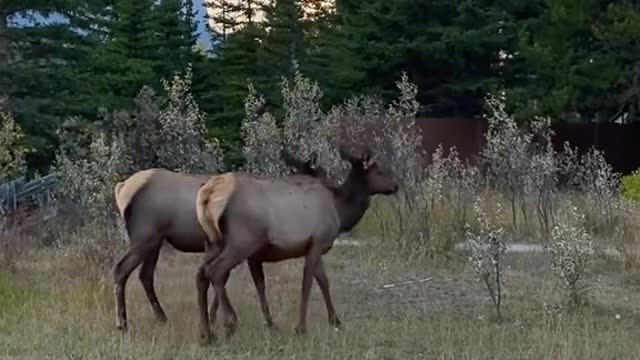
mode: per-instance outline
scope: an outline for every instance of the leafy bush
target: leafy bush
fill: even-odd
[[[285,145],[291,153],[304,160],[309,159],[310,154],[316,152],[319,164],[328,170],[330,176],[340,181],[346,173],[347,166],[338,155],[338,146],[369,146],[378,156],[381,162],[394,168],[395,172],[404,179],[407,184],[420,177],[418,146],[421,140],[419,132],[415,128],[414,116],[418,106],[415,100],[417,89],[404,75],[398,85],[400,97],[386,109],[381,100],[367,96],[363,96],[347,99],[344,103],[333,107],[325,114],[319,106],[323,95],[317,84],[304,76],[296,67],[292,83],[285,79],[282,82],[282,91],[284,115],[279,123],[265,108],[265,101],[251,85],[245,103],[245,117],[241,126],[244,145],[243,151],[247,162],[246,168],[250,171],[266,174],[281,174],[282,165],[279,154],[281,145]]]
[[[26,168],[25,163],[26,148],[22,145],[21,141],[24,135],[21,128],[14,120],[10,113],[4,109],[3,105],[4,101],[0,98],[0,184],[14,179],[24,174]],[[11,267],[13,260],[10,251],[10,238],[13,238],[4,232],[11,228],[9,220],[6,216],[6,210],[3,202],[0,202],[0,245],[2,245],[3,259],[5,264]]]
[[[250,172],[261,175],[270,176],[280,176],[284,171],[284,167],[280,160],[281,139],[282,135],[274,117],[268,112],[260,113],[265,105],[265,101],[264,97],[258,95],[253,84],[248,84],[249,93],[245,100],[245,117],[241,124],[241,136],[244,141],[243,152],[245,159],[244,170]]]
[[[468,228],[467,235],[467,240],[470,246],[471,252],[469,259],[478,278],[483,281],[490,296],[492,303],[494,304],[498,321],[502,321],[501,308],[502,300],[503,276],[503,256],[506,251],[506,246],[504,229],[498,225],[501,215],[501,207],[498,206],[494,219],[488,216],[484,209],[484,198],[478,197],[474,204],[474,213],[479,227],[477,231],[473,231]]]
[[[27,150],[21,143],[24,134],[19,125],[15,121],[9,112],[4,109],[2,99],[0,99],[0,184],[22,175],[26,171],[25,157]]]
[[[591,236],[585,228],[585,216],[579,212],[577,207],[569,203],[562,207],[558,215],[558,223],[553,227],[551,235],[552,240],[547,249],[551,257],[552,271],[560,281],[562,288],[566,290],[569,297],[569,304],[574,308],[581,304],[586,287],[584,284],[584,278],[594,255],[594,248]]]
[[[133,109],[127,111],[123,110],[117,111],[110,115],[105,114],[103,117],[108,118],[107,122],[113,124],[112,132],[117,132],[125,135],[123,138],[126,149],[135,167],[139,169],[145,169],[155,167],[163,167],[159,160],[158,151],[160,147],[165,146],[162,142],[161,135],[161,125],[159,120],[161,111],[163,104],[163,99],[157,95],[153,89],[145,85],[138,93],[134,101]]]
[[[584,208],[586,217],[592,227],[597,231],[603,232],[613,230],[623,215],[624,210],[624,206],[620,192],[620,181],[619,174],[613,172],[611,165],[607,163],[603,153],[601,151],[592,148],[580,157],[579,164],[574,175],[578,183],[578,188],[581,192],[584,203],[582,207]]]
[[[505,193],[510,204],[513,230],[522,229],[529,221],[529,208],[534,207],[543,228],[548,228],[552,215],[549,207],[556,184],[556,175],[557,167],[555,155],[550,139],[552,134],[549,118],[535,118],[531,124],[530,128],[520,127],[506,111],[504,98],[491,95],[485,100],[490,111],[486,115],[489,124],[489,128],[486,136],[486,145],[482,152],[482,159],[488,170],[489,182],[494,188]],[[518,212],[522,220],[518,223]],[[535,141],[536,137],[543,141]]]
[[[621,178],[622,186],[622,195],[627,199],[634,201],[640,201],[640,168],[634,172]]]
[[[110,132],[122,134],[127,153],[136,169],[159,167],[181,172],[217,172],[223,168],[223,155],[217,139],[209,139],[205,125],[205,114],[201,112],[191,92],[192,78],[191,66],[182,75],[176,74],[170,81],[162,80],[166,97],[158,96],[149,86],[144,86],[135,97],[133,110],[127,111],[121,110],[105,115],[105,123],[112,123],[113,127]]]
[[[88,221],[96,222],[100,225],[108,227],[113,224],[117,216],[117,211],[113,197],[113,189],[116,183],[123,180],[124,175],[130,171],[131,163],[124,145],[123,136],[109,136],[105,133],[99,132],[93,137],[86,156],[79,158],[74,153],[58,153],[56,157],[55,171],[59,174],[60,179],[57,189],[58,194],[61,198],[70,200],[81,207],[85,214]]]
[[[387,106],[378,98],[370,96],[357,96],[347,100],[344,104],[334,107],[328,114],[327,126],[330,126],[331,139],[345,143],[358,145],[366,139],[366,144],[372,148],[382,163],[390,167],[400,183],[401,192],[409,204],[416,195],[423,175],[423,169],[420,149],[422,138],[416,126],[415,117],[419,105],[416,100],[417,92],[417,86],[409,81],[407,75],[403,74],[401,79],[396,84],[399,94],[398,98]]]
[[[159,163],[164,167],[175,171],[186,172],[214,172],[223,169],[222,154],[218,139],[208,139],[205,124],[205,114],[201,112],[191,92],[192,76],[191,67],[188,67],[182,77],[176,74],[171,82],[163,80],[163,85],[167,95],[167,104],[159,114],[160,130],[160,143],[156,145]]]

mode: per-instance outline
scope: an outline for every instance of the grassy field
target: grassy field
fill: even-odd
[[[229,295],[240,317],[240,327],[233,337],[225,339],[219,326],[216,330],[218,344],[208,347],[199,346],[197,334],[197,313],[194,274],[201,256],[181,254],[169,249],[163,250],[156,275],[156,289],[170,321],[163,326],[155,321],[135,272],[128,283],[127,302],[131,329],[127,335],[115,330],[111,274],[84,275],[71,256],[72,251],[33,250],[22,256],[11,273],[0,273],[0,359],[404,359],[640,359],[640,283],[635,273],[621,272],[617,263],[600,258],[588,281],[592,287],[590,304],[579,313],[558,312],[551,309],[560,302],[559,293],[542,255],[508,255],[505,282],[504,324],[496,323],[481,283],[475,281],[462,261],[452,260],[443,265],[428,263],[408,263],[380,244],[359,247],[337,246],[325,257],[337,310],[345,327],[340,333],[328,326],[325,309],[317,285],[313,287],[306,338],[294,335],[299,303],[302,260],[266,265],[267,293],[278,330],[268,330],[263,325],[256,294],[244,263],[234,271],[229,282]]]

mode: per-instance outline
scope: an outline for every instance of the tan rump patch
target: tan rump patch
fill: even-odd
[[[124,218],[124,211],[130,203],[131,200],[141,187],[149,181],[153,174],[163,170],[164,169],[153,168],[140,171],[133,174],[129,178],[122,182],[117,183],[114,188],[116,202],[120,215]]]
[[[198,220],[207,236],[210,243],[216,243],[222,236],[219,226],[219,220],[229,200],[235,189],[236,180],[233,174],[229,172],[219,175],[212,176],[206,183],[202,185],[198,192],[196,202],[196,208]]]

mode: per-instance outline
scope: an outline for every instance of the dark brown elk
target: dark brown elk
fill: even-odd
[[[161,245],[166,241],[179,251],[190,253],[201,253],[205,251],[206,237],[197,219],[195,204],[198,190],[212,175],[194,174],[183,174],[161,169],[148,169],[137,172],[124,181],[117,184],[114,190],[117,207],[125,223],[130,240],[129,249],[119,260],[113,268],[116,321],[116,327],[123,330],[127,329],[127,316],[125,298],[126,283],[133,270],[142,264],[139,273],[139,278],[156,318],[163,323],[168,320],[154,290],[154,273],[158,260]],[[323,169],[313,168],[311,161],[303,162],[283,152],[282,154],[286,164],[296,169],[299,173],[320,176],[325,173]],[[262,267],[248,261],[250,272],[261,299],[263,299],[264,278]],[[266,315],[267,323],[270,324],[270,317]],[[215,315],[214,303],[211,308]],[[265,305],[261,304],[264,313]]]
[[[207,291],[209,283],[213,284],[215,294],[219,298],[225,318],[225,327],[233,332],[237,324],[237,316],[226,294],[225,285],[232,269],[247,259],[260,263],[281,261],[305,256],[299,317],[296,333],[301,334],[306,332],[307,305],[313,279],[317,281],[324,299],[330,324],[336,327],[340,326],[340,321],[333,306],[329,289],[329,283],[321,256],[330,250],[339,233],[351,230],[360,220],[368,208],[371,196],[377,194],[393,194],[399,189],[392,173],[378,164],[367,150],[357,157],[341,149],[341,157],[352,165],[346,181],[338,186],[329,186],[325,180],[309,176],[302,176],[274,179],[258,177],[238,172],[214,176],[198,191],[197,210],[198,218],[209,240],[206,258],[196,274],[200,320],[200,336],[205,344],[212,340],[207,309]]]

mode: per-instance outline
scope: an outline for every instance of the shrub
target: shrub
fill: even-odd
[[[252,171],[264,173],[279,173],[278,166],[282,166],[279,154],[281,144],[297,157],[307,161],[312,152],[316,153],[319,164],[326,168],[330,176],[339,181],[345,174],[346,165],[338,156],[338,147],[343,144],[348,147],[367,145],[377,154],[381,162],[392,167],[400,177],[413,181],[421,175],[419,169],[419,155],[416,150],[421,141],[420,134],[415,128],[413,118],[418,106],[415,98],[417,90],[416,86],[410,83],[405,74],[399,83],[400,97],[386,109],[381,100],[368,96],[361,96],[348,99],[342,104],[332,107],[326,114],[321,110],[320,105],[323,94],[317,83],[307,78],[294,66],[295,70],[292,82],[282,79],[282,91],[284,115],[279,127],[277,120],[264,109],[265,101],[251,85],[245,103],[245,118],[242,125],[242,136],[244,144],[244,155],[248,163],[246,167]],[[263,164],[268,161],[277,161],[278,165]]]
[[[547,249],[551,257],[552,270],[554,274],[560,281],[561,287],[567,291],[569,304],[573,309],[581,304],[586,287],[584,283],[584,278],[594,254],[594,248],[591,236],[585,227],[585,216],[579,213],[578,208],[569,202],[559,210],[558,217],[558,222],[553,228],[551,234],[551,242]]]
[[[494,305],[498,321],[502,321],[502,316],[501,311],[503,280],[502,276],[503,268],[503,256],[506,251],[506,245],[504,233],[504,229],[498,225],[501,215],[501,208],[499,204],[493,220],[486,213],[484,209],[484,201],[482,197],[478,197],[474,204],[474,212],[478,225],[478,230],[473,231],[468,227],[467,234],[467,238],[471,251],[470,261],[478,279],[483,281]]]
[[[481,157],[488,170],[489,181],[495,189],[506,193],[511,209],[512,223],[514,230],[521,229],[529,220],[528,208],[531,207],[531,198],[535,199],[535,207],[538,218],[543,228],[548,228],[552,214],[550,207],[551,200],[556,184],[556,175],[557,167],[555,155],[550,139],[552,134],[549,118],[535,118],[530,128],[519,127],[513,118],[506,111],[504,98],[491,95],[485,100],[490,111],[485,116],[490,124],[486,136],[486,145],[482,152]],[[518,224],[518,212],[520,212],[522,221]]]
[[[282,134],[276,123],[275,119],[269,112],[262,112],[265,105],[265,100],[263,96],[258,95],[253,85],[249,84],[248,88],[249,92],[244,104],[245,108],[245,116],[241,124],[241,136],[244,141],[243,150],[245,161],[244,170],[250,172],[261,175],[272,176],[280,176],[284,171],[284,167],[280,157],[281,142]]]
[[[169,82],[163,79],[162,83],[167,97],[158,96],[151,87],[145,86],[137,93],[132,110],[119,110],[109,114],[103,113],[104,123],[111,124],[110,133],[122,134],[125,149],[133,165],[136,170],[155,167],[159,167],[181,172],[217,172],[223,168],[223,155],[217,139],[209,139],[205,125],[205,114],[201,112],[191,92],[192,76],[191,67],[187,67],[184,74],[176,74]]]
[[[186,172],[214,172],[223,169],[222,152],[217,139],[208,140],[205,124],[205,114],[201,112],[191,92],[192,76],[191,67],[189,66],[182,77],[176,74],[171,82],[163,80],[163,85],[167,95],[167,104],[159,114],[160,130],[160,143],[156,145],[157,153],[159,162],[162,166],[175,171]]]
[[[162,98],[158,96],[152,88],[144,86],[138,93],[134,101],[134,105],[132,109],[128,111],[123,110],[117,111],[111,114],[108,123],[112,123],[114,127],[111,132],[117,132],[122,134],[126,149],[135,168],[142,169],[165,166],[159,162],[159,149],[165,146],[161,137],[161,125],[159,119],[163,104]],[[104,117],[110,116],[105,114]]]
[[[575,176],[578,182],[578,189],[582,191],[585,204],[587,219],[593,226],[597,230],[603,231],[615,228],[617,222],[621,220],[620,216],[623,209],[622,199],[620,193],[620,183],[619,174],[613,172],[611,165],[607,163],[602,152],[592,148],[580,157],[579,165],[577,167]]]
[[[415,116],[419,105],[416,100],[417,92],[417,86],[409,81],[407,75],[403,74],[401,79],[396,84],[399,94],[398,98],[387,106],[378,98],[370,96],[356,96],[335,107],[329,112],[327,124],[333,133],[332,138],[347,144],[360,145],[366,138],[366,145],[370,146],[378,156],[380,162],[390,167],[398,179],[402,193],[409,204],[416,196],[423,173],[420,149],[422,138],[415,124]]]
[[[26,169],[25,164],[25,156],[27,151],[21,142],[24,135],[19,125],[14,120],[10,113],[4,109],[3,105],[4,101],[0,98],[0,184],[14,179],[24,174]],[[6,215],[6,210],[4,202],[0,202],[0,236],[4,261],[11,268],[13,260],[10,251],[10,237],[6,232],[11,228],[9,220]]]
[[[113,225],[117,217],[117,211],[113,197],[113,190],[116,183],[123,180],[124,175],[130,171],[131,163],[124,145],[123,136],[109,136],[102,132],[98,132],[93,138],[86,156],[79,159],[76,154],[62,152],[57,154],[54,169],[59,175],[59,184],[56,191],[61,198],[70,200],[81,207],[87,220],[106,227]]]
[[[12,180],[17,177],[23,175],[26,169],[25,156],[28,150],[23,146],[22,141],[24,134],[20,126],[15,121],[9,112],[4,109],[2,99],[0,99],[0,184]]]
[[[621,178],[622,186],[622,194],[626,199],[640,202],[640,168],[634,172]]]

